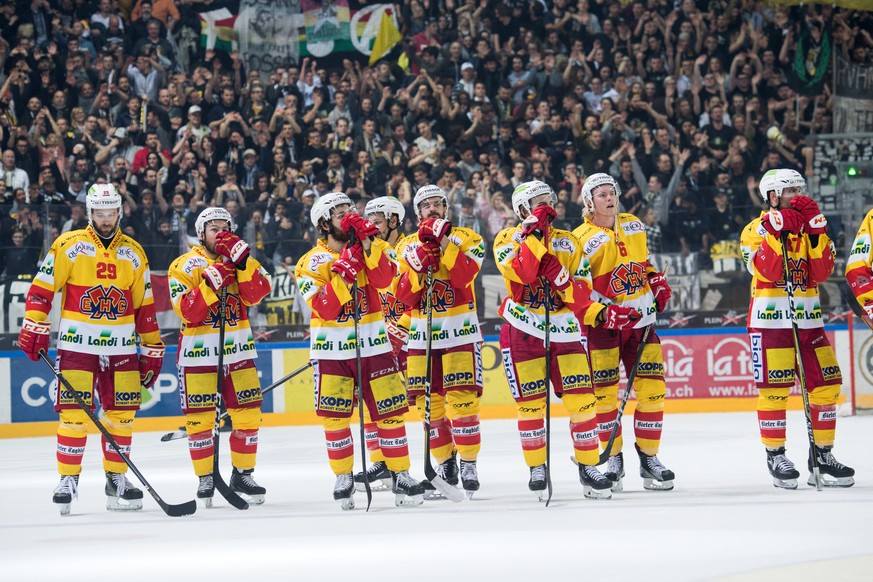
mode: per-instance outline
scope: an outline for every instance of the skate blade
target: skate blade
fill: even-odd
[[[338,500],[343,511],[347,511],[355,509],[355,504],[353,496],[350,497],[343,499]]]
[[[259,505],[264,504],[265,500],[265,494],[258,494],[250,495],[237,492],[239,495],[251,505]]]
[[[592,487],[587,485],[583,485],[583,493],[584,497],[589,499],[596,500],[608,500],[612,498],[612,493],[609,489],[597,490]]]
[[[773,476],[773,486],[778,489],[797,490],[798,484],[796,479],[780,479]],[[814,487],[815,485],[814,478],[811,483]]]
[[[419,506],[423,504],[424,500],[424,494],[410,496],[405,494],[395,494],[395,505],[399,507],[410,507]]]
[[[371,482],[370,486],[371,492],[390,491],[392,487],[392,483],[390,478]],[[356,491],[361,492],[366,492],[366,487],[364,483],[360,482],[356,482],[355,485]]]
[[[465,491],[466,499],[468,500],[472,500],[474,495],[475,494],[477,490],[467,490]]]
[[[655,479],[651,478],[644,478],[643,483],[644,489],[658,491],[668,491],[673,489],[674,485],[672,480],[659,481]]]
[[[440,491],[436,490],[427,490],[423,495],[423,500],[434,501],[448,500],[448,497],[444,496]]]
[[[213,497],[208,497],[204,498],[199,498],[199,500],[203,502],[203,507],[208,509],[213,507]]]
[[[855,483],[853,477],[846,477],[829,479],[824,476],[826,475],[821,475],[821,483],[823,487],[832,488],[845,488],[852,487]],[[816,484],[814,475],[810,475],[807,482],[809,486],[815,487]],[[796,481],[795,483],[795,489],[796,487]]]
[[[547,492],[544,490],[531,490],[532,493],[536,496],[538,501],[540,502],[544,502],[545,501]]]
[[[621,478],[620,478],[616,481],[612,481],[612,484],[610,488],[611,492],[615,493],[618,492],[622,492],[623,490],[623,482]]]
[[[61,504],[57,504],[61,516],[66,516],[70,514],[71,507],[71,503],[59,503]]]
[[[112,511],[132,511],[141,510],[143,506],[141,499],[126,500],[116,497],[107,497],[107,510]]]

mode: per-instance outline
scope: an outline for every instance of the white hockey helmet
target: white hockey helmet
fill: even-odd
[[[790,182],[791,183],[791,187],[795,187],[799,188],[799,194],[803,195],[807,195],[807,184],[806,180],[801,173],[796,170],[792,169],[784,169],[785,174]]]
[[[584,208],[592,208],[594,191],[597,187],[605,185],[611,186],[614,189],[617,200],[621,195],[621,191],[617,182],[609,174],[603,173],[595,173],[588,177],[584,183],[581,192],[582,199]]]
[[[435,197],[439,197],[442,198],[444,204],[448,209],[448,198],[446,192],[438,186],[434,185],[427,185],[419,189],[416,193],[413,200],[413,207],[417,218],[421,219],[420,209],[420,205],[424,200]]]
[[[116,227],[120,224],[122,212],[121,213],[122,199],[114,185],[110,183],[103,183],[101,184],[94,184],[90,186],[86,195],[86,211],[89,224],[93,227],[92,212],[94,210],[113,209],[118,210],[118,219]]]
[[[331,192],[317,199],[310,210],[310,216],[312,224],[318,229],[319,225],[319,220],[323,219],[327,222],[330,222],[333,209],[338,206],[346,204],[353,208],[355,206],[347,195],[341,192]]]
[[[205,209],[200,213],[195,222],[195,230],[198,238],[202,238],[203,234],[208,223],[218,220],[227,222],[228,226],[231,231],[235,230],[236,226],[230,213],[225,209],[221,207],[210,207]]]
[[[392,215],[398,216],[398,224],[403,222],[405,215],[405,209],[402,203],[394,196],[382,196],[369,201],[366,205],[364,214],[365,218],[369,218],[371,214],[381,213],[385,216],[386,220]]]
[[[759,192],[766,204],[769,205],[769,192],[775,191],[777,198],[781,198],[783,189],[802,186],[796,182],[796,178],[790,173],[794,170],[780,169],[774,169],[766,172],[762,177],[759,183]],[[803,183],[805,187],[805,181]]]
[[[526,217],[521,214],[521,208],[526,210],[528,215],[531,213],[530,200],[538,196],[549,193],[551,200],[552,207],[557,203],[557,197],[553,189],[547,184],[538,180],[534,180],[519,184],[513,191],[511,199],[513,210],[522,221]]]

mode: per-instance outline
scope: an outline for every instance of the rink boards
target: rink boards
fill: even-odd
[[[752,379],[755,368],[747,334],[743,328],[659,330],[663,349],[667,389],[666,412],[714,412],[754,410],[757,393]],[[54,434],[57,416],[52,407],[51,396],[52,375],[44,364],[31,362],[19,352],[0,352],[0,382],[11,389],[0,391],[0,437]],[[850,333],[846,325],[827,326],[829,340],[834,347],[843,373],[843,412],[851,412],[855,408],[873,408],[873,336],[866,329]],[[179,426],[181,412],[179,400],[174,348],[169,348],[161,374],[151,393],[144,396],[144,403],[136,418],[137,430],[168,430]],[[312,372],[307,370],[266,396],[264,400],[265,424],[275,426],[319,423],[313,412]],[[486,418],[512,418],[516,414],[503,369],[501,353],[496,338],[487,338],[483,350],[484,384],[481,417]],[[263,388],[307,362],[309,357],[308,343],[259,343],[257,365]],[[789,406],[796,409],[801,406],[799,389],[795,387]],[[563,408],[558,404],[552,408],[555,416],[565,416]]]

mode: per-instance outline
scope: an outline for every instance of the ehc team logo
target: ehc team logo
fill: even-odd
[[[117,287],[113,285],[106,288],[99,285],[90,288],[80,297],[79,304],[79,308],[80,312],[89,316],[90,318],[99,320],[105,317],[107,320],[114,321],[126,314],[129,303],[123,292]]]
[[[235,326],[240,319],[241,309],[240,301],[238,296],[229,293],[227,296],[224,319],[225,324],[229,326]],[[218,329],[220,326],[219,316],[220,302],[210,308],[204,320],[203,324]]]
[[[611,289],[616,296],[623,294],[630,296],[643,288],[647,280],[644,266],[636,262],[632,262],[627,265],[621,264],[612,272],[609,284]]]

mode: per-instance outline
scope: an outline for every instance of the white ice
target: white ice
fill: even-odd
[[[332,499],[333,476],[328,467],[321,429],[317,426],[266,428],[261,433],[256,479],[268,489],[267,504],[244,511],[235,510],[216,494],[215,507],[184,518],[168,518],[146,492],[142,512],[114,513],[106,512],[98,436],[91,434],[78,496],[70,515],[62,518],[50,500],[55,483],[54,438],[0,439],[0,453],[6,473],[0,484],[0,580],[171,580],[190,579],[229,580],[391,580],[484,582],[488,581],[627,580],[873,580],[873,415],[838,419],[836,458],[856,468],[856,486],[819,492],[805,484],[806,431],[802,413],[789,413],[789,454],[803,474],[798,491],[777,490],[771,485],[754,413],[680,414],[667,416],[660,459],[677,474],[674,492],[643,491],[631,442],[625,443],[626,489],[608,501],[584,500],[575,465],[571,465],[567,418],[552,419],[554,498],[547,508],[527,490],[528,471],[523,462],[514,420],[484,421],[479,469],[482,488],[471,502],[430,501],[420,508],[396,508],[391,493],[376,493],[368,513],[364,493],[356,493],[357,510],[344,513]],[[177,504],[193,498],[196,486],[184,440],[162,444],[159,433],[137,433],[134,438],[134,462],[166,501]],[[409,431],[414,477],[423,478],[421,425],[410,424]],[[223,442],[223,475],[231,473],[226,438]]]

